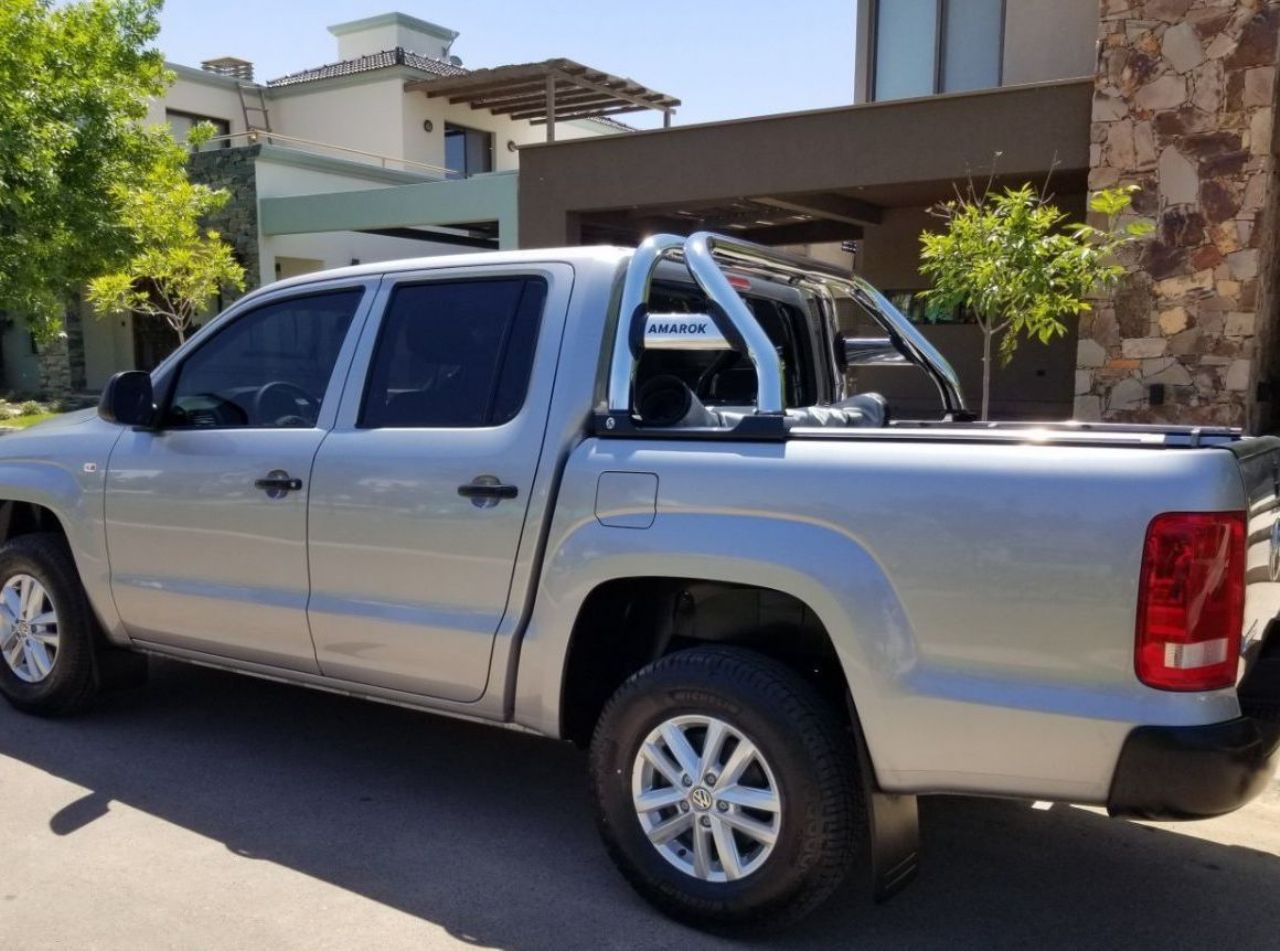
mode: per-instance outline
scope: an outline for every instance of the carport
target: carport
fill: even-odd
[[[768,245],[796,247],[854,269],[900,301],[927,286],[918,273],[918,236],[932,221],[926,210],[973,180],[976,186],[1047,182],[1059,205],[1071,215],[1083,217],[1090,157],[1091,78],[854,106],[523,147],[519,183],[519,231],[521,248],[603,243],[631,245],[656,232],[685,234],[704,229],[728,232]],[[1072,409],[1076,340],[1075,328],[1048,346],[1026,346],[1011,366],[998,372],[993,394],[994,412],[1007,417],[1067,417]],[[936,324],[924,329],[968,383],[980,378],[978,334],[967,324]],[[911,374],[877,369],[873,384],[909,411],[927,412],[936,402],[930,390]]]
[[[895,209],[921,208],[947,197],[972,176],[984,184],[995,162],[998,182],[1043,181],[1053,168],[1052,189],[1062,197],[1083,194],[1089,166],[1089,126],[1092,80],[1066,81],[698,125],[523,147],[521,157],[520,210],[522,248],[633,239],[655,231],[728,230],[767,244],[784,245],[853,240],[873,235]]]

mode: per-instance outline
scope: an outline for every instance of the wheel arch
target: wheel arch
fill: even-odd
[[[572,705],[582,701],[581,677],[593,667],[583,659],[608,654],[619,644],[615,620],[623,609],[641,626],[651,621],[638,614],[656,593],[658,605],[671,605],[691,588],[716,597],[735,596],[771,606],[770,617],[791,612],[793,623],[761,626],[773,636],[745,643],[768,655],[801,632],[791,648],[805,648],[805,656],[835,661],[823,676],[837,673],[861,723],[875,768],[892,768],[892,754],[876,746],[877,685],[904,675],[916,658],[916,640],[899,598],[880,563],[852,535],[827,524],[752,514],[663,513],[648,531],[609,529],[593,519],[580,521],[557,541],[554,530],[534,608],[521,648],[513,702],[514,718],[552,735],[580,738],[589,715],[573,711]],[[654,638],[627,641],[624,624],[622,657],[627,665],[644,666],[655,649]],[[743,643],[744,626],[717,622],[711,635],[691,642]],[[664,647],[687,643],[668,617],[657,628]],[[587,691],[588,706],[598,701]]]
[[[618,578],[598,584],[582,603],[569,638],[560,701],[560,735],[584,747],[608,698],[633,673],[661,657],[697,645],[727,645],[746,648],[782,663],[815,685],[836,710],[842,710],[850,690],[827,628],[807,604],[785,591],[753,585],[691,577],[651,576]]]
[[[37,531],[59,534],[66,540],[92,608],[108,640],[122,646],[128,644],[110,593],[110,582],[103,519],[100,473],[86,473],[80,478],[60,465],[13,461],[0,464],[0,545],[19,535]],[[93,478],[97,491],[82,481]]]
[[[67,537],[67,531],[62,519],[54,510],[40,503],[14,499],[0,499],[0,544],[6,543],[12,539],[21,535],[37,533],[49,533]]]

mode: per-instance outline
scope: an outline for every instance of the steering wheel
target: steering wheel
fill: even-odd
[[[711,381],[721,372],[737,362],[740,355],[737,351],[729,350],[718,354],[703,372],[699,376],[693,388],[693,392],[699,399],[704,400],[708,398]]]
[[[283,427],[312,426],[318,418],[321,402],[296,384],[286,381],[272,381],[262,386],[255,395],[253,401],[253,419],[260,425]],[[298,402],[306,403],[308,418],[298,415]]]

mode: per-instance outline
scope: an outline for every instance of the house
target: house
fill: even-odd
[[[993,407],[996,415],[1241,425],[1258,430],[1276,427],[1275,382],[1280,376],[1276,328],[1277,201],[1274,131],[1279,4],[1257,0],[859,0],[854,104],[839,108],[642,132],[620,139],[601,138],[531,145],[523,151],[519,205],[520,244],[528,247],[635,240],[655,231],[728,230],[768,244],[797,246],[855,268],[910,309],[926,283],[918,273],[918,234],[932,223],[927,209],[973,178],[980,186],[1046,181],[1063,210],[1083,219],[1090,189],[1135,184],[1135,209],[1158,225],[1118,289],[1051,346],[1027,345],[995,381]],[[969,326],[941,324],[924,328],[970,383],[978,380],[976,335]],[[928,393],[899,371],[881,370],[867,378],[909,411],[929,406]]]
[[[164,98],[152,104],[149,120],[168,123],[180,140],[195,123],[212,123],[216,137],[190,160],[193,179],[230,190],[232,198],[212,224],[233,244],[252,287],[310,271],[362,262],[515,246],[517,212],[516,173],[522,147],[534,142],[620,135],[631,131],[613,116],[642,109],[658,109],[669,119],[679,101],[628,80],[566,60],[470,71],[454,52],[457,32],[398,12],[330,26],[337,43],[333,62],[262,82],[255,79],[253,64],[230,56],[207,61],[199,68],[169,63],[176,78]],[[119,369],[152,367],[176,346],[176,336],[162,320],[137,316],[98,317],[86,306],[68,321],[65,349],[45,356],[59,389],[95,390]],[[3,387],[23,393],[40,388],[42,367],[24,328],[17,324],[3,336]]]

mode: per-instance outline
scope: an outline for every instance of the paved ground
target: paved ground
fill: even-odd
[[[556,743],[196,668],[157,664],[150,689],[111,700],[91,717],[54,723],[20,716],[0,704],[0,947],[8,951],[61,948],[306,949],[492,947],[512,950],[730,947],[660,919],[632,895],[604,857],[588,818],[581,755]],[[1280,946],[1280,785],[1266,796],[1236,816],[1207,823],[1153,827],[1109,820],[1087,809],[947,798],[925,802],[926,870],[913,888],[882,908],[865,907],[849,898],[767,947],[1040,948],[1274,949]]]

